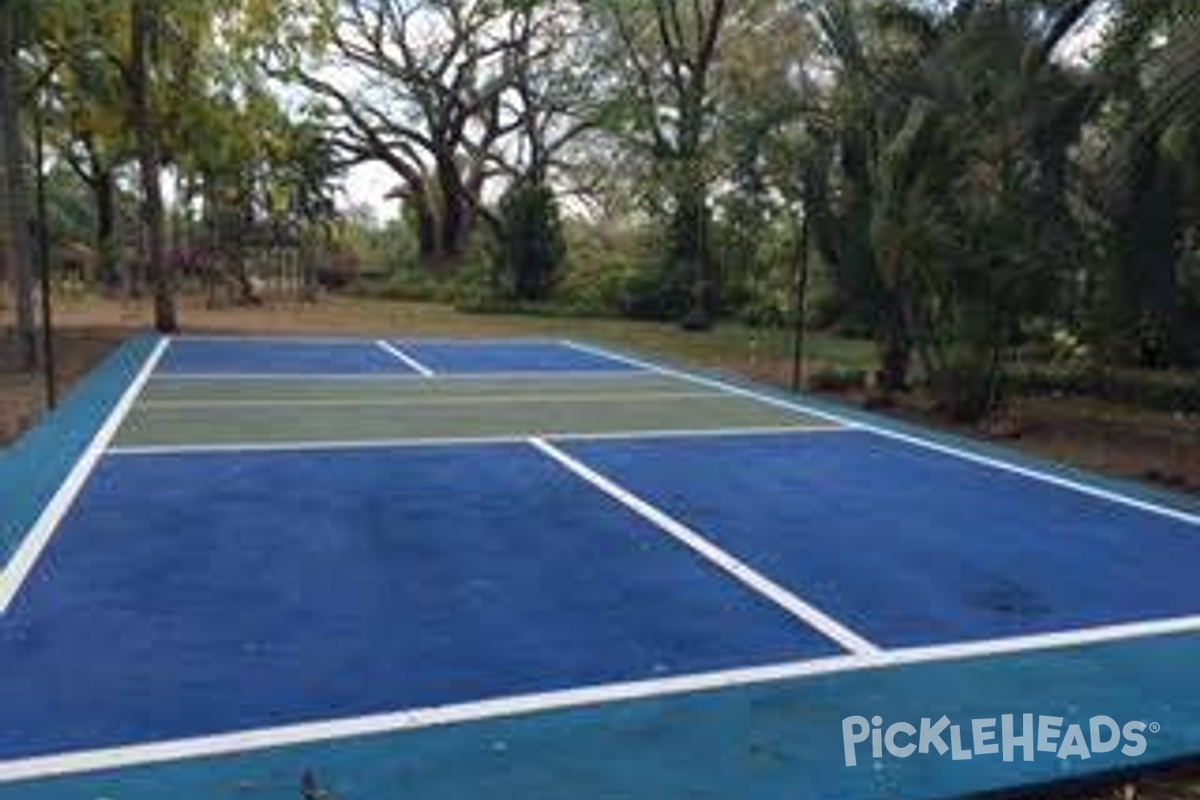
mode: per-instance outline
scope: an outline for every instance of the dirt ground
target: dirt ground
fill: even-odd
[[[184,298],[179,315],[186,332],[285,334],[289,333],[480,337],[511,335],[552,335],[585,338],[786,386],[790,373],[787,339],[735,328],[704,335],[688,333],[670,325],[612,320],[584,320],[547,317],[462,314],[438,305],[327,297],[314,304],[291,303],[252,308],[207,309],[199,298]],[[1200,495],[1200,416],[1147,411],[1088,399],[1042,397],[1014,401],[1003,420],[986,429],[953,427],[914,399],[888,412],[916,422],[995,440],[1030,453],[1120,477],[1130,478]],[[59,333],[56,340],[59,380],[64,392],[125,336],[151,327],[151,308],[147,301],[111,301],[88,296],[60,299],[58,306]],[[21,373],[11,333],[0,340],[0,446],[10,442],[38,419],[45,401],[42,376]],[[860,344],[813,338],[810,369],[825,366],[861,366],[870,353]]]

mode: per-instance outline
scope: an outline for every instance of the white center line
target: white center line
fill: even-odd
[[[432,377],[435,375],[434,371],[385,340],[379,340],[375,343],[381,348],[410,367],[416,372],[423,377]]]
[[[648,503],[543,439],[534,437],[529,440],[532,446],[579,477],[650,522],[753,590],[856,655],[879,655],[880,648],[706,539],[700,534]]]

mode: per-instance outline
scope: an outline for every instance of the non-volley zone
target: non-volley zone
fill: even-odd
[[[514,797],[641,798],[944,797],[1177,758],[1200,750],[1189,677],[1200,660],[1200,591],[1192,577],[1200,556],[1200,519],[1187,507],[845,412],[570,342],[388,342],[429,373],[425,375],[373,341],[185,340],[158,343],[103,421],[94,440],[0,575],[0,797],[25,800],[184,797]],[[1073,760],[872,756],[870,744],[856,744],[857,764],[846,765],[845,720],[961,724],[1027,713],[1074,722],[1099,715],[1160,725],[1135,762],[1116,749]],[[375,350],[401,366],[372,372]]]

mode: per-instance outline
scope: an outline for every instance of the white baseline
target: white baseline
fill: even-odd
[[[874,653],[839,655],[753,667],[585,687],[346,718],[40,756],[0,762],[0,784],[210,757],[502,718],[796,680],[858,671],[1095,645],[1145,637],[1200,632],[1200,615],[1149,622],[1121,624],[1060,632],[961,643],[903,648]]]

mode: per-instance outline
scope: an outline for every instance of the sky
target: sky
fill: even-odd
[[[399,216],[400,202],[394,199],[385,199],[385,195],[398,185],[398,178],[389,168],[379,163],[372,162],[351,168],[344,183],[344,189],[339,206],[344,209],[359,206],[364,206],[370,209],[379,224]]]

